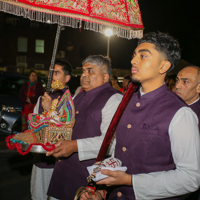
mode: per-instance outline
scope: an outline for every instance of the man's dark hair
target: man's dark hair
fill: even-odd
[[[30,71],[28,76],[32,75],[31,74],[31,73],[35,73],[37,76],[37,74],[35,70],[32,70]]]
[[[100,55],[92,55],[88,56],[84,61],[83,59],[82,65],[85,65],[87,63],[92,63],[90,64],[95,65],[100,68],[100,70],[104,73],[108,74],[110,78],[111,72],[111,59],[109,57]],[[107,71],[102,71],[103,67],[107,67],[106,68],[105,70]]]
[[[165,79],[165,80],[170,79],[168,80],[172,79],[175,83],[176,82],[177,74],[173,73],[172,75],[171,73],[167,75]]]
[[[112,77],[114,80],[118,80],[117,76],[116,75],[112,75]]]
[[[62,69],[65,75],[66,77],[66,75],[70,75],[71,77],[72,73],[72,68],[71,64],[67,61],[63,60],[58,60],[58,58],[55,62],[55,66],[56,64],[62,66]]]
[[[167,60],[171,63],[171,66],[167,72],[167,73],[171,71],[178,62],[181,56],[180,51],[180,49],[178,41],[173,38],[174,37],[167,35],[169,34],[158,32],[159,33],[151,32],[149,33],[144,35],[144,37],[138,41],[138,45],[142,43],[150,43],[155,45],[155,49],[159,52],[161,52],[165,55]]]
[[[131,79],[131,76],[129,75],[127,75],[123,78],[129,80]]]

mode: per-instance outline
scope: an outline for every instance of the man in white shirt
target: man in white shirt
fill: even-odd
[[[184,68],[178,73],[176,81],[176,94],[181,97],[196,114],[197,114],[199,120],[200,118],[200,102],[199,98],[200,90],[200,68],[196,66],[188,66]]]
[[[178,73],[176,80],[175,91],[177,95],[181,97],[196,114],[199,120],[200,120],[200,101],[199,97],[200,89],[200,68],[196,66],[188,66],[184,68]],[[190,199],[194,200],[198,200],[200,197],[200,190],[199,190],[189,195],[190,196],[185,199],[191,200]],[[199,124],[199,131],[200,129],[200,122]]]
[[[173,38],[163,33],[148,33],[139,41],[138,45],[134,52],[132,62],[132,80],[141,83],[141,87],[139,91],[133,95],[123,114],[116,131],[116,142],[114,156],[122,161],[122,165],[128,168],[126,172],[118,171],[102,170],[101,173],[110,176],[97,182],[97,184],[104,184],[108,186],[116,186],[109,195],[108,200],[132,200],[136,199],[140,200],[165,199],[180,199],[179,196],[197,190],[200,184],[200,140],[198,126],[198,120],[194,112],[182,101],[178,98],[176,94],[168,90],[164,82],[166,73],[173,69],[180,58],[180,51],[178,42]],[[104,192],[100,190],[93,195],[84,192],[79,199],[84,200],[88,199],[93,200],[101,200]]]
[[[83,67],[82,68],[83,72],[81,76],[81,85],[83,90],[73,98],[75,109],[75,124],[73,130],[71,141],[60,141],[54,145],[56,145],[56,149],[46,154],[47,156],[52,155],[56,157],[65,157],[56,163],[50,184],[48,194],[58,199],[74,199],[76,192],[78,188],[87,184],[86,178],[88,174],[86,166],[94,163],[94,160],[82,161],[93,158],[97,155],[106,132],[111,120],[123,96],[119,91],[111,87],[109,80],[111,68],[110,58],[99,55],[94,55],[86,58],[83,62]]]
[[[34,200],[54,200],[54,198],[50,197],[50,199],[47,195],[47,192],[49,184],[53,170],[55,162],[55,158],[53,157],[47,157],[43,154],[39,154],[38,153],[34,154],[34,161],[31,177],[31,199]],[[65,86],[68,81],[69,81],[71,77],[72,69],[71,64],[66,61],[62,60],[57,60],[56,59],[53,73],[52,82],[58,80]],[[67,89],[66,87],[62,88],[64,89],[51,91],[49,96],[46,92],[43,96],[39,97],[36,105],[34,109],[34,113],[41,114],[42,114],[44,110],[49,111],[51,106],[52,100],[59,98],[60,99]]]

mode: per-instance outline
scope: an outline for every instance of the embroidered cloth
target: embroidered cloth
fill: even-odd
[[[80,28],[82,25],[81,21],[85,21],[85,28],[91,30],[101,32],[103,33],[107,27],[113,28],[113,34],[130,39],[133,38],[141,38],[143,35],[143,26],[141,14],[138,2],[138,0],[76,0],[0,0],[0,10],[6,12],[18,15],[23,16],[32,20],[40,21],[50,23],[57,23],[63,25]]]

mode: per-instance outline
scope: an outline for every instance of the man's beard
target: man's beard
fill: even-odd
[[[141,84],[139,80],[140,79],[135,78],[131,78],[132,83],[135,85],[140,85]]]

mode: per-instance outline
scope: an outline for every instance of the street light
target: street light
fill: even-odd
[[[107,55],[109,58],[109,50],[110,40],[110,36],[113,35],[113,31],[111,29],[107,29],[105,30],[105,34],[108,38],[107,43]]]

